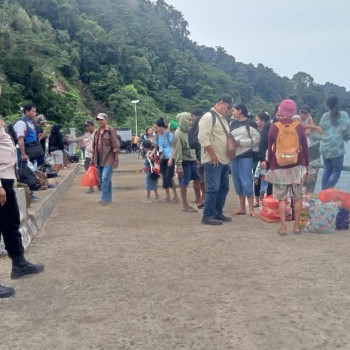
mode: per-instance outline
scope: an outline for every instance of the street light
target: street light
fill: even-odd
[[[136,135],[138,135],[138,127],[137,112],[137,106],[136,108],[137,103],[141,102],[138,100],[132,100],[131,103],[133,105],[135,112],[135,117]]]

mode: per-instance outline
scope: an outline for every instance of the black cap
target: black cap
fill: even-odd
[[[222,94],[218,100],[219,101],[217,102],[222,101],[227,104],[231,107],[233,106],[233,97],[229,94],[223,94],[223,96]]]
[[[308,105],[304,105],[300,110],[300,112],[302,112],[311,113],[311,109]]]
[[[85,121],[84,125],[85,127],[88,126],[93,126],[94,125],[93,121]]]

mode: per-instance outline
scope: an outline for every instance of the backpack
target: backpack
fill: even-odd
[[[20,119],[7,125],[6,128],[7,133],[10,135],[15,145],[19,144],[18,143],[18,140],[17,135],[15,131],[14,127],[17,122],[21,120],[25,122],[26,123],[26,127],[29,128],[27,121],[22,118],[20,118]]]
[[[297,164],[299,152],[301,151],[301,147],[299,141],[299,137],[296,128],[300,123],[299,121],[295,121],[290,124],[283,124],[280,122],[276,122],[274,125],[278,128],[278,132],[276,142],[273,146],[273,151],[275,154],[278,165],[282,167]]]
[[[201,146],[198,139],[199,127],[199,122],[202,117],[198,117],[189,129],[188,136],[189,147],[192,149],[200,149]],[[213,128],[216,122],[216,117],[213,113],[212,116],[212,126]]]

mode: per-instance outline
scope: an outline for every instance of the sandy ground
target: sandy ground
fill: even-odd
[[[114,173],[114,201],[109,207],[100,207],[98,194],[87,195],[80,185],[80,174],[28,250],[26,255],[30,260],[44,262],[46,270],[43,274],[11,281],[9,277],[10,263],[8,258],[0,258],[0,275],[2,284],[15,286],[17,292],[15,297],[0,301],[0,349],[52,350],[77,349],[121,350],[138,349],[161,350],[179,349],[212,350],[255,350],[350,349],[350,272],[350,231],[327,235],[307,234],[281,237],[276,234],[276,226],[245,216],[235,217],[233,222],[219,227],[200,225],[201,213],[182,213],[180,204],[144,203],[143,174],[136,172]],[[136,160],[135,155],[122,155],[120,170],[142,168],[142,162]],[[237,207],[232,187],[227,204],[228,212]]]

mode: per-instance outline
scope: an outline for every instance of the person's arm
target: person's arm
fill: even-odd
[[[267,151],[268,149],[268,162],[270,163],[274,154],[273,149],[273,145],[275,144],[277,136],[277,127],[273,124],[272,124],[268,132],[268,146]],[[264,169],[263,166],[262,169]]]
[[[111,129],[111,141],[113,150],[114,158],[113,168],[115,169],[118,167],[119,163],[120,144],[119,141],[116,130],[115,129]]]
[[[6,192],[2,186],[1,179],[0,182],[0,205],[3,206],[6,202]],[[4,125],[5,125],[4,121],[3,121],[0,116],[0,142],[1,140],[1,136],[2,138],[5,134],[5,130]]]
[[[219,161],[217,156],[210,142],[212,132],[213,122],[211,113],[207,113],[200,119],[199,126],[198,138],[200,143],[203,148],[208,154],[211,160],[211,164],[216,165],[218,165]]]
[[[309,151],[308,145],[307,138],[305,131],[302,127],[300,131],[300,135],[301,141],[300,139],[301,152],[303,152],[305,159],[306,163],[306,167],[310,166],[309,165],[310,160]]]
[[[174,144],[173,152],[174,162],[175,160],[176,172],[180,175],[184,174],[183,173],[182,163],[183,161],[183,150],[182,141],[179,135],[177,134],[175,134],[174,140],[173,144]]]
[[[171,153],[170,157],[168,161],[168,166],[171,166],[174,158],[174,136],[169,130],[167,137],[168,137],[168,141],[171,147]]]
[[[30,158],[26,155],[25,150],[24,138],[25,137],[22,136],[18,137],[18,145],[20,150],[21,156],[22,161],[26,161]]]

